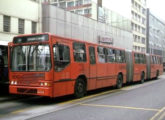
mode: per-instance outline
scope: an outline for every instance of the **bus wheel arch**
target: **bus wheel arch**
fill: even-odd
[[[116,86],[117,89],[120,89],[122,87],[123,83],[123,74],[120,72],[117,77]]]
[[[76,98],[80,98],[84,96],[85,96],[85,95],[87,91],[87,79],[85,75],[79,75],[81,76],[77,77],[75,84],[74,91],[74,95]]]

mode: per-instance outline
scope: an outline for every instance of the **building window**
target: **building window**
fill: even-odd
[[[76,10],[75,13],[77,14],[81,14],[82,15],[83,14],[83,10]]]
[[[10,16],[4,16],[3,19],[3,31],[6,32],[10,32]]]
[[[74,2],[68,2],[67,5],[67,7],[73,7],[74,6]]]
[[[32,22],[32,33],[36,33],[37,29],[36,31],[37,26],[37,23],[36,22]]]
[[[91,12],[91,8],[87,8],[89,9],[84,9],[84,14],[90,14]]]
[[[145,38],[142,37],[142,43],[145,44]]]
[[[142,33],[145,34],[146,32],[145,33],[145,28],[142,28]]]
[[[19,19],[18,26],[18,33],[23,34],[24,34],[24,19]]]
[[[64,8],[62,9],[66,8],[66,2],[62,2],[60,3],[59,4],[60,8]]]
[[[91,0],[84,0],[84,4],[90,4],[91,2]]]
[[[145,15],[146,15],[146,11],[143,7],[142,9],[142,13]]]

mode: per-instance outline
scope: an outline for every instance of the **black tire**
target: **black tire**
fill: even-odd
[[[157,80],[159,76],[159,71],[157,70],[155,79]]]
[[[76,98],[80,98],[84,96],[85,96],[86,92],[86,85],[85,81],[81,78],[78,78],[76,81],[75,86],[74,95]]]
[[[145,74],[146,73],[142,72],[141,77],[141,79],[140,83],[143,84],[145,80]]]
[[[116,87],[118,89],[122,88],[123,82],[123,77],[120,73],[117,78]]]

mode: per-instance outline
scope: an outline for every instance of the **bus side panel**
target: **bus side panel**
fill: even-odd
[[[54,83],[54,97],[57,97],[67,95],[75,93],[74,92],[74,88],[73,90],[75,82],[76,81],[69,81],[65,82],[58,82]]]
[[[115,85],[116,85],[117,76],[118,72],[117,74],[117,68],[116,63],[108,63],[107,66],[107,76],[109,76],[109,81],[108,79],[107,83],[108,86]]]
[[[103,63],[97,63],[97,77],[96,88],[100,88],[105,87],[105,83],[108,78],[107,77],[107,64]]]

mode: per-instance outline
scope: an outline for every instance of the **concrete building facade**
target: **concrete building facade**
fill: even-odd
[[[144,52],[146,52],[146,0],[131,0],[132,8],[131,7],[132,22],[131,27],[132,25],[133,38],[134,36],[133,48],[135,51]]]
[[[133,35],[134,40],[133,41],[133,50],[135,51],[142,52],[146,52],[146,0],[103,0],[103,6],[107,7],[107,8],[117,12],[118,13],[131,20],[131,27]]]
[[[147,9],[147,53],[149,53],[163,56],[163,62],[165,62],[165,23],[163,22],[151,13],[149,9]]]
[[[44,0],[41,2],[46,3],[50,3],[50,4],[66,10],[69,11],[70,11],[77,14],[83,15],[87,17],[91,18],[95,20],[97,20],[97,0]]]
[[[29,34],[34,33],[41,32],[41,16],[40,18],[41,12],[40,14],[41,8],[41,4],[33,0],[13,0],[15,1],[7,0],[1,0],[0,3],[0,41],[4,43],[4,42],[6,43],[11,42],[14,36],[21,34]]]
[[[132,34],[131,30],[127,30],[121,29],[117,27],[112,26],[108,24],[103,23],[96,20],[91,19],[84,16],[73,13],[60,8],[53,5],[47,4],[43,4],[43,9],[42,7],[43,13],[42,15],[43,17],[42,21],[43,25],[43,32],[50,32],[50,33],[69,38],[74,39],[82,40],[90,42],[102,44],[105,40],[113,46],[127,49],[132,50],[133,37]]]

